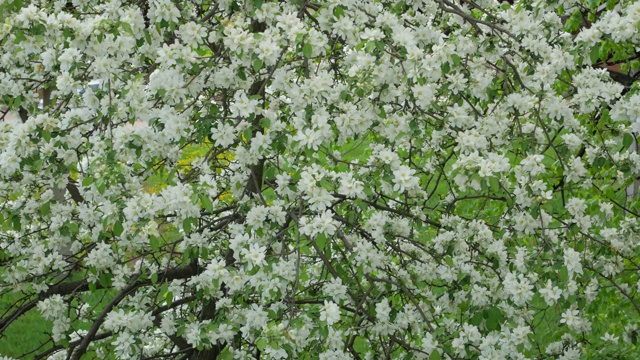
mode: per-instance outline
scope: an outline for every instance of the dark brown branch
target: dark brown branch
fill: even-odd
[[[81,195],[79,190],[76,185],[70,177],[68,182],[66,188],[69,193],[76,204],[84,203],[85,201],[84,197]]]
[[[166,311],[177,307],[190,302],[197,298],[194,296],[190,296],[175,301],[169,306],[167,305],[159,307],[152,312],[152,316],[156,316]],[[46,350],[34,357],[34,360],[37,360],[46,358],[57,351],[64,349],[64,345],[56,345]],[[108,332],[101,333],[94,336],[93,341],[101,340],[112,336],[114,332],[110,331],[106,331]],[[70,341],[68,348],[71,350],[78,346],[82,341],[82,339],[78,339],[80,340]],[[173,339],[169,338],[173,341]]]
[[[41,353],[34,357],[34,360],[46,359],[50,355],[65,348],[61,345],[57,345],[50,348]],[[113,335],[112,330],[107,332],[101,333],[94,336],[93,340],[95,341],[104,339],[109,337]],[[79,345],[82,341],[82,339],[78,339],[80,340],[73,341],[69,343],[69,349],[73,349]]]
[[[127,297],[130,293],[135,292],[139,285],[135,281],[126,287],[113,299],[107,304],[103,310],[94,321],[86,336],[82,340],[77,349],[69,354],[68,359],[73,360],[79,360],[85,353],[93,339],[102,325],[106,317],[114,307]]]
[[[8,316],[0,320],[0,332],[18,318],[30,310],[37,306],[38,302],[54,295],[68,295],[74,293],[89,291],[89,283],[86,279],[58,284],[50,287],[47,291],[42,293],[35,299],[17,309]],[[171,269],[163,273],[158,275],[158,282],[168,282],[179,279],[185,279],[199,274],[202,270],[193,262],[188,265]],[[150,283],[148,280],[140,280],[135,283],[137,287],[144,286]],[[103,289],[104,287],[99,283],[95,285],[95,289]]]

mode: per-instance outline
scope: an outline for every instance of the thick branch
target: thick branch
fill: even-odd
[[[8,316],[0,320],[0,332],[18,318],[30,310],[37,306],[38,302],[54,295],[69,295],[69,294],[89,291],[89,283],[86,279],[62,283],[52,286],[45,292],[41,293],[38,297],[17,309]],[[178,279],[185,279],[199,274],[203,270],[197,267],[195,263],[191,263],[185,266],[174,268],[162,273],[158,275],[158,282],[169,282]],[[150,283],[148,280],[139,280],[135,282],[136,287],[144,286]],[[102,285],[96,283],[96,289],[103,289]]]
[[[90,329],[78,347],[74,352],[70,353],[68,359],[73,360],[79,360],[85,353],[94,337],[97,333],[104,321],[106,317],[116,305],[117,305],[132,292],[133,292],[137,289],[139,285],[137,285],[135,281],[126,287],[113,299],[108,303],[99,315],[94,321]]]

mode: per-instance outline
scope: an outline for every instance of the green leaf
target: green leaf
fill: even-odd
[[[201,202],[201,206],[206,210],[211,213],[214,211],[213,203],[212,202],[208,195],[202,195],[200,198]]]
[[[244,71],[244,68],[240,67],[237,72],[238,77],[242,80],[245,81],[247,80],[246,75]]]
[[[165,293],[164,291],[164,295],[165,303],[166,301],[168,307],[171,307],[173,299],[173,293],[168,291],[166,291]]]
[[[429,360],[440,360],[441,358],[441,357],[440,353],[436,350],[433,350],[429,358]]]
[[[602,43],[599,47],[599,58],[602,59],[606,59],[610,58],[611,46],[610,46],[606,43]]]
[[[460,66],[461,64],[461,57],[456,54],[452,54],[451,57],[452,62],[454,66]]]
[[[317,235],[316,240],[316,244],[319,250],[321,251],[325,248],[327,240],[326,235],[323,233],[321,233]]]
[[[540,207],[537,205],[532,205],[530,209],[530,213],[531,215],[534,219],[538,218],[538,217],[540,213]]]
[[[24,99],[22,96],[17,96],[19,97],[15,97],[13,101],[13,106],[17,108],[18,106],[19,108]]]
[[[268,339],[266,338],[261,338],[256,342],[256,346],[260,351],[264,351],[266,348],[268,344]]]
[[[11,218],[11,223],[12,229],[16,231],[20,231],[21,229],[21,220],[19,216],[17,215],[13,215]]]
[[[120,236],[123,232],[124,229],[122,224],[119,220],[117,221],[116,221],[113,227],[113,232],[115,236]]]
[[[242,137],[244,142],[249,143],[253,136],[253,132],[251,128],[248,128],[244,130]]]
[[[152,284],[156,284],[158,280],[158,275],[157,273],[153,273],[151,276],[151,280]]]
[[[264,129],[269,128],[271,125],[271,120],[263,117],[259,122],[259,125]]]
[[[441,70],[443,74],[448,74],[450,71],[450,64],[447,62],[446,62],[441,65]]]
[[[599,168],[603,167],[607,160],[602,157],[598,157],[594,160],[593,165],[595,168]]]
[[[208,107],[208,114],[214,116],[219,114],[220,112],[220,110],[218,106],[214,104],[209,104]]]
[[[149,239],[151,248],[154,252],[158,251],[160,247],[160,238],[157,237],[153,235],[150,235]]]
[[[483,313],[481,312],[477,312],[469,321],[469,322],[471,325],[478,326],[480,325],[483,319]]]
[[[370,53],[372,53],[375,48],[376,48],[376,44],[375,41],[368,41],[365,46],[365,52]]]
[[[82,186],[85,187],[89,186],[90,185],[94,182],[94,179],[91,177],[85,177],[82,181]]]
[[[333,15],[337,18],[344,16],[344,8],[341,6],[336,6],[333,11]]]
[[[502,193],[502,190],[500,186],[500,180],[492,177],[492,178],[489,179],[489,187],[493,193],[494,192],[496,194]]]
[[[216,359],[221,360],[233,360],[234,358],[233,354],[228,346],[227,346],[217,355]]]
[[[379,114],[378,114],[380,118],[386,119],[387,117],[386,111],[384,110],[383,106],[380,106],[379,109]]]
[[[79,226],[77,223],[73,222],[70,222],[66,224],[69,229],[71,233],[76,234],[79,232]]]
[[[582,18],[581,13],[579,9],[576,9],[565,23],[564,30],[571,33],[577,31],[582,22]]]
[[[13,6],[8,9],[14,9],[12,10],[17,11],[21,10],[24,5],[24,1],[22,0],[16,0],[12,1],[10,1],[7,3]]]
[[[600,49],[600,45],[596,44],[591,48],[590,55],[590,59],[592,64],[596,64],[598,61],[600,57],[599,58]]]
[[[13,31],[14,37],[15,35],[13,42],[15,43],[13,44],[18,44],[27,39],[28,38],[24,35],[24,31],[17,29]]]
[[[625,151],[633,144],[634,138],[631,134],[627,133],[625,133],[623,137],[623,142],[622,151]]]
[[[494,307],[492,307],[486,310],[486,325],[487,329],[491,331],[500,329],[500,324],[503,320],[503,316],[501,312],[498,308]]]
[[[104,180],[100,180],[96,185],[96,189],[97,188],[99,193],[102,194],[104,194],[104,190],[106,189],[107,185],[105,181]]]
[[[263,0],[253,0],[254,7],[257,9],[261,9],[261,8],[263,4]]]
[[[305,58],[311,58],[312,54],[312,45],[309,43],[305,43],[303,46],[303,47],[302,51]]]
[[[40,215],[45,216],[50,214],[51,213],[50,208],[50,202],[46,202],[41,206],[39,211],[40,213]]]
[[[131,25],[126,22],[120,22],[120,25],[124,31],[130,35],[135,37],[135,36],[131,27]]]
[[[327,326],[323,324],[321,324],[319,330],[319,332],[322,338],[324,338],[328,337],[329,331]]]
[[[104,273],[99,276],[99,282],[103,287],[107,288],[111,286],[112,284],[112,274],[108,273]]]
[[[567,267],[565,266],[564,266],[560,269],[559,274],[559,279],[564,283],[568,281],[569,280],[569,276]]]
[[[255,58],[257,59],[254,59],[252,64],[255,72],[259,72],[261,70],[263,66],[263,62],[259,58]]]
[[[184,231],[186,234],[190,234],[195,227],[197,226],[198,222],[198,220],[197,219],[193,217],[188,217],[190,218],[186,218],[183,222],[183,227]]]
[[[353,348],[358,354],[359,354],[363,356],[369,351],[369,345],[367,341],[364,337],[360,336],[358,336],[354,339]]]

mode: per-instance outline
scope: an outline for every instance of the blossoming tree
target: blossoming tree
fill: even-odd
[[[640,205],[634,191],[640,157],[634,150],[640,125],[640,96],[633,72],[638,69],[640,2],[611,0],[520,1],[513,4],[484,0],[209,1],[195,0],[28,1],[0,0],[0,249],[0,334],[6,335],[28,314],[37,314],[49,329],[25,354],[2,354],[32,358],[195,359],[392,359],[637,358],[640,314]]]

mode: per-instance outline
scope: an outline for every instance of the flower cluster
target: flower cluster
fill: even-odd
[[[5,304],[0,331],[15,331],[11,325],[34,310],[51,330],[23,355],[0,347],[0,355],[80,359],[87,356],[129,358],[318,358],[322,359],[433,358],[523,359],[544,358],[640,357],[638,342],[640,258],[639,174],[640,88],[637,83],[640,3],[624,1],[494,2],[348,0],[323,2],[156,0],[77,2],[0,1],[0,230],[0,286]]]

